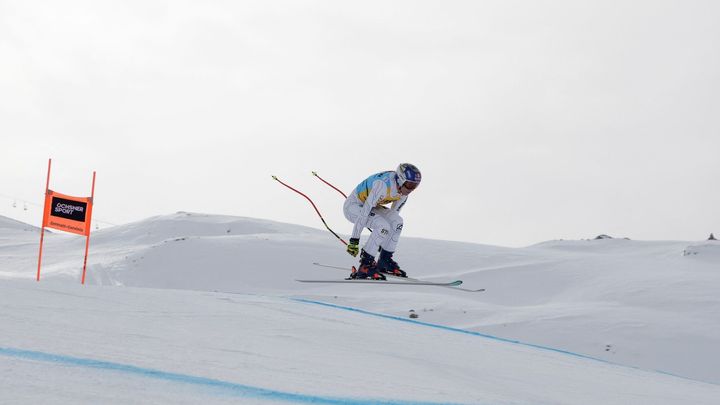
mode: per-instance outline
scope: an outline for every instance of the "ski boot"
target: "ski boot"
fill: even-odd
[[[356,269],[354,266],[351,274],[349,279],[365,279],[382,280],[386,280],[386,277],[377,270],[377,267],[373,257],[363,250],[361,250],[360,266]]]
[[[392,259],[393,252],[387,251],[380,247],[380,252],[378,261],[377,266],[378,271],[391,275],[398,277],[407,277],[406,272],[400,269],[400,267],[398,263]]]

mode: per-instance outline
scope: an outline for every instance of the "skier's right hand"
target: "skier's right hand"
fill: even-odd
[[[351,238],[347,247],[346,251],[355,258],[358,255],[359,251],[359,239],[355,238]]]

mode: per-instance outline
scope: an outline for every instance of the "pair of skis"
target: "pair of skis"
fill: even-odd
[[[481,292],[486,290],[484,289],[469,289],[458,287],[464,282],[461,280],[456,280],[448,282],[434,282],[408,277],[401,277],[388,274],[384,274],[389,280],[348,279],[341,280],[317,279],[313,280],[307,279],[299,279],[295,281],[306,283],[338,283],[361,284],[405,285],[415,285],[443,287],[447,287],[462,291],[471,292]],[[320,267],[336,269],[346,271],[350,270],[345,267],[323,264],[315,262],[312,264]]]

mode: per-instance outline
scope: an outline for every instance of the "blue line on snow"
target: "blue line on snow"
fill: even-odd
[[[674,374],[660,370],[645,370],[638,367],[630,366],[612,362],[598,358],[590,356],[555,348],[503,338],[495,336],[467,330],[435,324],[415,320],[386,314],[372,312],[352,307],[345,306],[319,301],[300,298],[289,298],[292,300],[309,304],[319,305],[373,316],[383,318],[395,320],[448,331],[481,337],[492,340],[524,346],[542,350],[554,352],[594,361],[620,367],[649,372],[653,372],[704,384],[719,385],[711,382],[702,381],[679,375]]]
[[[167,372],[159,370],[106,361],[60,355],[35,351],[0,347],[0,355],[10,357],[73,366],[112,371],[136,375],[142,377],[220,389],[234,396],[272,401],[279,401],[297,403],[326,404],[335,405],[372,405],[376,404],[393,405],[438,405],[438,403],[371,399],[340,398],[308,395],[279,391],[250,386],[214,379],[183,374]]]
[[[360,313],[373,316],[400,321],[439,329],[459,333],[477,336],[498,341],[526,346],[565,354],[582,358],[594,360],[609,364],[614,364],[604,360],[580,354],[567,351],[528,343],[524,343],[520,341],[503,338],[472,331],[452,327],[429,323],[401,317],[372,312],[356,308],[323,302],[299,298],[291,298],[295,301],[318,305]]]

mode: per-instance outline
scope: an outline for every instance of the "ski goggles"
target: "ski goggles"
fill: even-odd
[[[407,181],[403,183],[402,187],[404,187],[408,190],[413,190],[417,188],[420,183],[418,182]]]

